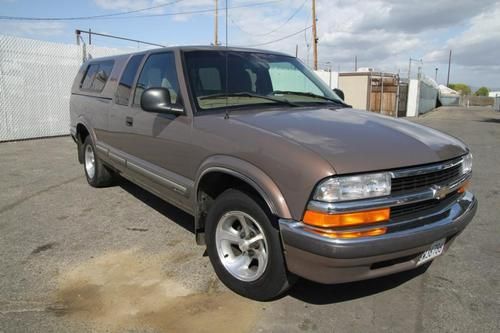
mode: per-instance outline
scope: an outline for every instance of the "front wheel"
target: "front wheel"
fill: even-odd
[[[229,288],[242,296],[261,301],[275,299],[283,293],[292,285],[293,279],[287,272],[284,261],[279,232],[275,219],[258,199],[238,190],[230,189],[221,194],[215,201],[207,216],[206,235],[207,251],[215,271],[221,281]]]

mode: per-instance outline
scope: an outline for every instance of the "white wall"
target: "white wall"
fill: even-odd
[[[330,86],[331,89],[338,88],[338,76],[339,78],[338,72],[332,72],[320,70],[314,72],[318,75],[326,84]]]
[[[368,103],[368,93],[369,75],[343,75],[339,77],[339,88],[344,92],[345,96],[345,103],[352,105],[353,108],[362,110],[366,110],[369,108]]]
[[[406,116],[409,117],[414,117],[418,116],[418,110],[419,88],[419,80],[415,79],[411,79],[409,83],[408,92],[407,107],[407,111]]]
[[[407,112],[406,117],[415,117],[419,115],[419,114],[423,114],[432,110],[435,109],[439,90],[437,84],[432,80],[426,77],[419,79],[411,79],[409,85],[408,91]]]

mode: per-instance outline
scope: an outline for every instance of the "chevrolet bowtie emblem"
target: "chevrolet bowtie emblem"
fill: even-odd
[[[445,197],[449,192],[449,190],[450,190],[448,186],[433,185],[431,188],[432,189],[434,198],[438,199],[439,200]]]

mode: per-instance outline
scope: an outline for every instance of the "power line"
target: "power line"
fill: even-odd
[[[261,34],[249,32],[241,28],[242,27],[233,20],[231,20],[231,21],[235,27],[236,26],[238,29],[246,34],[250,35],[259,36],[264,36],[269,35],[281,29],[282,28],[292,20],[301,10],[304,6],[307,0],[303,0],[305,1],[294,11],[290,17],[288,17],[286,21],[274,29],[270,31]]]
[[[247,47],[251,47],[262,46],[270,44],[284,40],[292,37],[302,33],[303,32],[313,27],[311,26],[313,25],[306,27],[305,29],[301,29],[301,30],[274,40],[262,43],[250,45],[247,45]]]
[[[213,8],[208,9],[204,9],[187,11],[174,12],[159,14],[136,15],[127,17],[128,18],[156,17],[170,16],[181,15],[198,14],[202,13],[213,12]],[[240,5],[232,6],[228,6],[218,9],[221,10],[228,10],[233,9],[253,7],[262,6],[283,1],[284,0],[272,0],[270,1],[259,2],[253,3],[248,3]],[[124,18],[119,18],[122,19]]]
[[[141,12],[168,6],[184,1],[185,0],[176,0],[171,2],[163,4],[135,10],[107,14],[90,16],[72,17],[27,17],[5,16],[0,16],[0,20],[8,20],[31,21],[67,21],[78,20],[99,19],[112,17],[124,15]]]
[[[167,13],[157,14],[150,14],[127,16],[116,16],[117,13],[113,14],[115,17],[110,17],[105,15],[101,16],[92,16],[87,18],[83,17],[76,18],[52,18],[22,17],[0,16],[0,19],[11,20],[28,20],[47,21],[51,21],[54,19],[58,21],[71,20],[84,20],[88,19],[103,20],[132,19],[138,18],[157,17],[164,17],[169,16],[184,15],[199,14],[204,13],[213,12],[213,8],[205,9],[186,11],[171,12]],[[229,7],[219,8],[219,10],[233,9],[254,7],[267,5],[269,4],[284,1],[282,0],[272,0],[268,1],[253,3],[248,3]],[[185,1],[183,0],[176,0],[179,1]]]

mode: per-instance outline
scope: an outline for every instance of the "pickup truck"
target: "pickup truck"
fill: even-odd
[[[276,52],[240,48],[186,46],[166,48],[91,60],[83,64],[74,81],[70,102],[71,131],[88,183],[95,187],[111,186],[118,174],[193,216],[196,243],[205,246],[216,274],[225,285],[237,293],[256,300],[269,300],[279,297],[300,277],[326,284],[339,283],[373,278],[412,269],[429,263],[444,252],[472,219],[477,209],[477,200],[468,189],[472,167],[472,156],[464,142],[432,129],[406,121],[353,109],[295,57]]]

